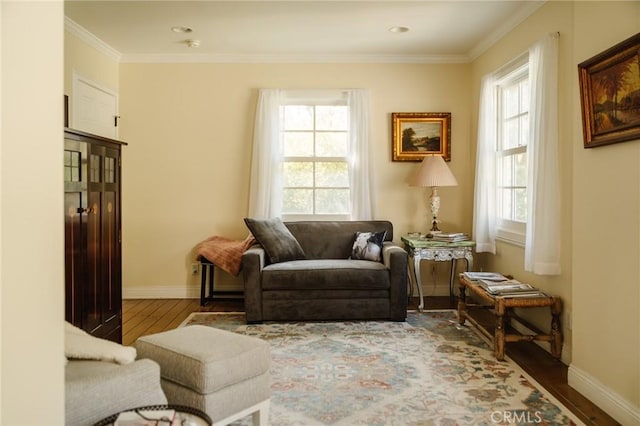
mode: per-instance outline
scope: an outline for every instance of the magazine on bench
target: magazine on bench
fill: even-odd
[[[463,276],[468,279],[472,281],[484,280],[487,281],[506,281],[509,279],[503,275],[499,273],[493,272],[463,272]]]
[[[493,295],[500,295],[504,293],[531,292],[537,291],[538,290],[528,284],[519,282],[519,281],[512,279],[511,280],[499,281],[500,282],[485,280],[479,280],[479,284],[489,293]]]

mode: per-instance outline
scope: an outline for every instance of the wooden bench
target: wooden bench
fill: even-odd
[[[459,322],[462,326],[467,319],[486,336],[493,341],[495,357],[499,360],[504,360],[505,343],[521,341],[544,341],[550,343],[552,356],[558,359],[561,357],[562,345],[562,335],[560,325],[560,316],[562,309],[561,299],[551,296],[503,297],[489,294],[482,286],[460,274],[459,280],[458,315]],[[549,307],[551,312],[551,324],[549,333],[545,333],[513,312],[513,308],[537,308],[540,307]],[[495,328],[492,334],[469,314],[468,307],[480,307],[490,309],[495,316]],[[516,321],[534,334],[511,333],[506,330],[512,319]],[[484,304],[476,305],[468,305],[466,291],[468,290]]]

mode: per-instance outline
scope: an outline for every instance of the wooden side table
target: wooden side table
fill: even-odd
[[[404,244],[412,261],[408,262],[411,270],[409,276],[411,281],[417,286],[420,302],[418,308],[421,312],[424,307],[424,301],[422,285],[420,273],[420,263],[422,260],[451,262],[449,286],[449,295],[452,300],[457,260],[462,259],[466,260],[466,270],[468,271],[472,268],[473,262],[473,248],[475,245],[475,241],[466,241],[451,243],[435,241],[421,237],[402,236],[401,240]]]
[[[481,331],[484,335],[493,340],[495,357],[499,360],[504,360],[505,342],[530,341],[545,341],[550,343],[552,356],[557,359],[561,358],[562,344],[562,337],[560,325],[560,315],[562,310],[561,299],[551,296],[506,297],[490,295],[477,283],[468,279],[461,273],[459,280],[458,316],[459,322],[462,326],[468,320]],[[491,309],[495,316],[495,329],[493,335],[468,314],[468,308],[473,305],[467,305],[466,296],[466,289],[479,298],[484,304],[479,306]],[[537,307],[549,307],[551,312],[551,324],[549,333],[545,333],[512,312],[514,308],[534,308]],[[505,331],[512,318],[535,334],[512,334]]]
[[[215,299],[222,300],[238,300],[242,298],[244,293],[243,291],[214,291],[215,264],[204,257],[200,255],[199,259],[201,266],[201,283],[200,306],[205,306],[208,302],[212,302],[214,300],[214,296],[219,296]],[[209,276],[208,283],[208,296],[207,293],[207,275]]]

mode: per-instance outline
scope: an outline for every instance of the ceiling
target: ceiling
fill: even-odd
[[[90,39],[92,35],[111,48],[121,61],[188,60],[231,62],[283,62],[469,62],[541,6],[543,1],[333,1],[324,0],[270,1],[109,1],[73,0],[65,2],[66,26]],[[171,30],[175,26],[192,28],[191,33],[178,33]],[[392,33],[389,29],[398,26],[407,27],[409,31]],[[199,41],[199,47],[188,47],[187,39]]]

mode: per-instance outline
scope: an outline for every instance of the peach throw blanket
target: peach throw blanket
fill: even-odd
[[[197,254],[233,276],[237,276],[240,272],[243,253],[252,245],[256,242],[251,234],[245,240],[241,241],[219,236],[213,236],[199,243],[197,250]]]

